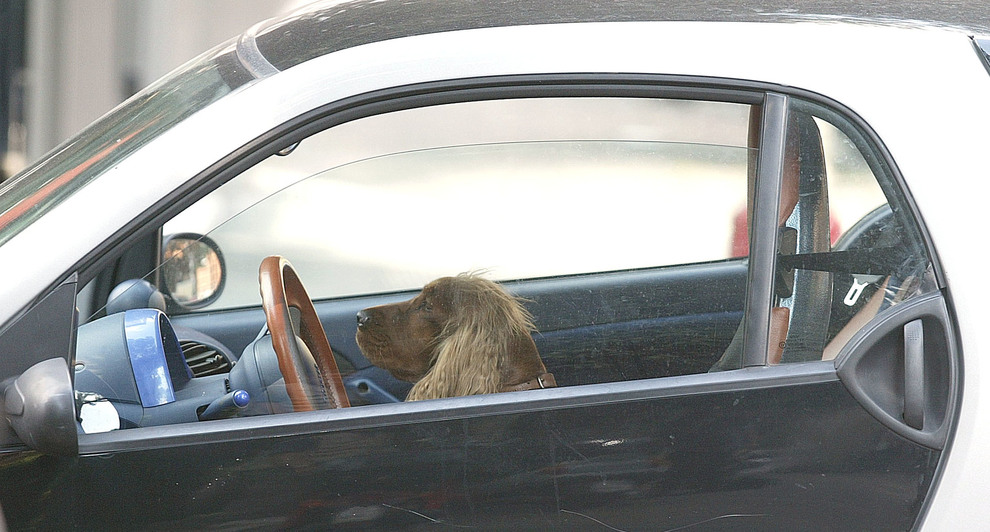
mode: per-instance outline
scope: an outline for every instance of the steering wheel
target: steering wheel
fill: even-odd
[[[278,360],[278,365],[285,382],[286,389],[295,411],[309,411],[321,408],[341,408],[350,406],[340,374],[326,335],[311,300],[293,267],[285,258],[278,256],[269,256],[262,261],[259,273],[260,290],[268,327]],[[289,308],[294,308],[300,313],[296,324]]]

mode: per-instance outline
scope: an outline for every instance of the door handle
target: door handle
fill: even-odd
[[[924,414],[926,393],[925,384],[924,329],[922,320],[917,319],[904,325],[903,329],[904,347],[904,403],[903,418],[906,424],[920,431],[924,426]]]
[[[945,301],[940,292],[904,302],[881,314],[857,333],[836,360],[836,371],[839,378],[864,409],[897,434],[933,449],[943,449],[948,436],[959,395],[960,368],[956,340]]]

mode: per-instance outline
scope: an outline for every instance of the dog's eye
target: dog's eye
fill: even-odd
[[[417,309],[418,310],[429,312],[433,310],[432,304],[428,301],[424,300],[419,306]]]

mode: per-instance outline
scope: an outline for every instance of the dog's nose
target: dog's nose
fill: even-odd
[[[360,310],[356,316],[358,328],[364,326],[370,319],[370,315],[363,310]]]

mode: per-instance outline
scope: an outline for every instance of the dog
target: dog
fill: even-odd
[[[531,317],[518,299],[509,294],[499,285],[476,274],[468,273],[452,277],[444,277],[428,283],[418,295],[408,301],[368,308],[358,311],[356,341],[365,357],[375,365],[387,370],[396,378],[415,383],[405,400],[409,401],[543,388],[556,386],[553,375],[547,372],[531,335],[534,328]]]

